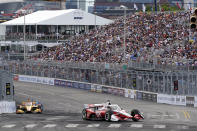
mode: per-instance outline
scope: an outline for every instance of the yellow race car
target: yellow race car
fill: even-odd
[[[16,113],[18,114],[29,113],[42,113],[43,111],[43,105],[38,102],[34,101],[32,101],[28,100],[28,101],[21,102],[23,103],[21,105],[17,105]]]

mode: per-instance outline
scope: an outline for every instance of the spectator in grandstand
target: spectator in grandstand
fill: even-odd
[[[193,60],[197,59],[197,41],[189,42],[189,28],[186,22],[189,17],[189,12],[173,12],[169,13],[161,12],[157,14],[153,13],[148,14],[144,13],[129,14],[126,19],[126,55],[125,62],[132,60],[142,62],[165,64],[181,65],[188,64],[188,58]],[[123,46],[124,24],[123,17],[117,19],[114,23],[95,29],[89,31],[89,32],[82,35],[77,35],[62,45],[56,46],[58,47],[49,48],[42,52],[37,58],[45,60],[72,61],[81,62],[101,62],[118,63],[122,63],[124,59]],[[197,38],[197,34],[193,33],[192,37],[196,39]],[[196,61],[191,63],[195,66]]]

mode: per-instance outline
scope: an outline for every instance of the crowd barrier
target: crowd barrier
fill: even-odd
[[[16,111],[16,105],[15,101],[0,101],[0,114],[5,113],[15,113]]]
[[[197,107],[197,96],[188,96],[174,95],[162,94],[150,92],[136,90],[125,88],[121,88],[103,85],[95,84],[84,82],[75,81],[67,80],[52,78],[40,77],[34,76],[18,75],[14,75],[14,80],[18,81],[45,84],[59,86],[65,88],[75,88],[79,89],[88,90],[92,92],[102,93],[111,94],[115,95],[129,98],[134,99],[148,101],[152,102],[159,103],[174,105],[184,106],[193,107]]]

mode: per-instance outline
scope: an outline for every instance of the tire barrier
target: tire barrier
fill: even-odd
[[[84,82],[75,81],[59,79],[51,78],[39,77],[35,76],[15,75],[15,80],[25,82],[30,82],[44,84],[59,86],[65,88],[75,88],[79,89],[88,90],[92,92],[101,93],[103,93],[115,95],[125,97],[127,98],[140,100],[149,101],[157,103],[161,103],[166,104],[184,106],[193,107],[197,107],[197,96],[188,96],[174,95],[162,94],[150,92],[136,90],[125,88],[121,88],[103,85],[95,84]]]
[[[15,101],[0,101],[0,114],[5,113],[15,113],[16,111],[16,105]]]

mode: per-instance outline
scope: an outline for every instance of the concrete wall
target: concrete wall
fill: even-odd
[[[0,70],[0,101],[12,101],[14,98],[14,89],[13,85],[14,86],[13,84],[12,75],[6,71],[4,71]]]

